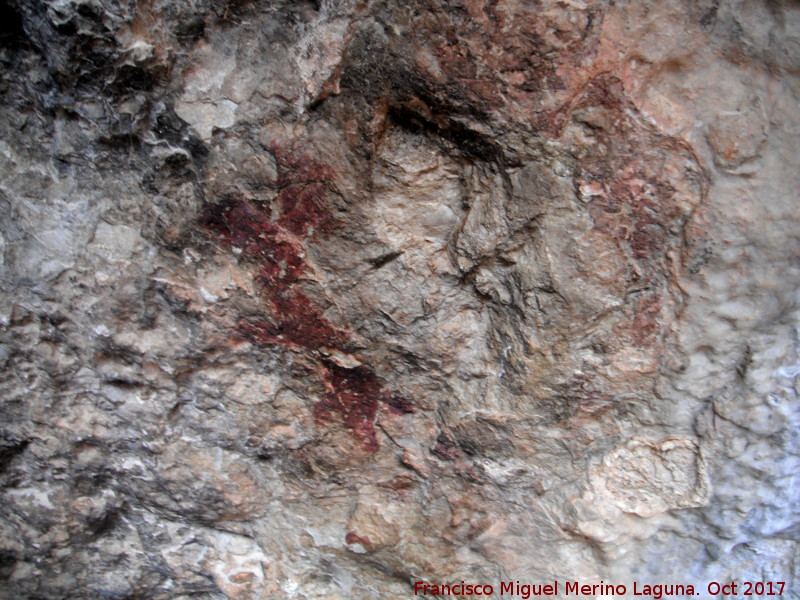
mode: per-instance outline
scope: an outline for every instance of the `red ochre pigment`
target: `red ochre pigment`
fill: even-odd
[[[366,537],[360,536],[353,532],[348,532],[346,535],[345,540],[347,544],[359,544],[366,549],[372,548],[373,546],[372,542]]]
[[[370,451],[377,451],[379,445],[375,431],[375,424],[381,405],[386,405],[393,414],[413,412],[413,403],[398,397],[382,386],[373,370],[364,365],[347,369],[324,357],[333,349],[344,351],[349,339],[348,333],[333,326],[299,286],[307,270],[306,246],[318,233],[333,227],[333,221],[325,203],[334,175],[330,167],[301,154],[274,147],[273,151],[278,165],[278,216],[273,220],[270,215],[271,209],[237,197],[229,197],[208,209],[205,219],[205,225],[216,232],[227,246],[241,250],[241,254],[258,261],[261,266],[256,276],[271,319],[259,322],[239,322],[239,332],[254,343],[280,346],[292,350],[312,353],[320,364],[327,395],[315,406],[315,417],[320,422],[330,421],[337,415],[349,431]]]

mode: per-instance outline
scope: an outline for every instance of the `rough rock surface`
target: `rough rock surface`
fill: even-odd
[[[596,581],[694,584],[704,592],[707,581],[786,581],[786,597],[800,597],[800,401],[800,237],[800,5],[790,0],[254,0],[6,0],[2,1],[0,141],[0,598],[95,599],[411,598],[411,582]]]

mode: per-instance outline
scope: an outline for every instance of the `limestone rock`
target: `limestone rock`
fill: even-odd
[[[416,582],[489,584],[563,581],[692,584],[703,594],[710,581],[785,581],[787,598],[799,595],[800,262],[797,148],[800,144],[800,5],[780,0],[599,0],[227,1],[7,0],[2,9],[0,128],[0,598],[259,599],[406,598]]]

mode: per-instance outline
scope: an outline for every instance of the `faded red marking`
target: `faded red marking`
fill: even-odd
[[[437,438],[436,443],[432,451],[433,454],[444,460],[457,460],[462,458],[462,453],[457,443],[449,433],[443,430],[441,430]]]
[[[655,294],[645,294],[640,298],[635,310],[635,315],[631,329],[631,335],[633,343],[640,347],[644,347],[651,346],[656,343],[663,328],[660,321],[662,308],[662,300],[660,296]]]
[[[378,485],[384,488],[386,488],[398,493],[399,495],[404,496],[415,487],[416,481],[413,477],[406,475],[398,475],[390,480],[378,483]]]
[[[664,271],[664,264],[669,247],[675,240],[670,237],[669,229],[679,224],[682,216],[681,208],[675,197],[676,192],[665,175],[665,154],[677,151],[666,138],[652,128],[637,123],[630,115],[636,113],[635,107],[626,99],[622,82],[614,76],[601,76],[591,82],[567,105],[562,108],[554,135],[559,136],[564,133],[567,122],[576,111],[590,108],[604,110],[608,124],[593,128],[593,134],[604,151],[587,156],[577,163],[577,180],[604,190],[590,199],[588,207],[596,229],[607,235],[627,252],[635,268],[636,278],[639,283],[653,281]]]
[[[308,242],[318,233],[332,226],[333,221],[325,203],[327,191],[331,188],[334,174],[329,167],[304,155],[273,146],[278,168],[278,216],[273,220],[270,215],[271,209],[237,197],[230,197],[207,210],[205,225],[216,232],[227,246],[240,249],[242,255],[256,260],[261,265],[256,277],[269,310],[269,320],[254,322],[240,321],[238,332],[256,344],[277,345],[297,351],[311,352],[319,362],[323,381],[328,391],[314,409],[318,422],[330,421],[337,414],[345,426],[371,452],[380,448],[374,426],[382,403],[394,413],[413,413],[413,403],[396,396],[382,386],[373,370],[365,366],[347,369],[323,357],[333,348],[346,353],[350,337],[347,332],[336,328],[323,315],[319,307],[304,293],[299,285],[306,275],[308,268],[305,258]]]
[[[375,547],[373,544],[367,537],[359,535],[351,531],[346,534],[345,540],[347,544],[360,544],[365,550],[369,550]]]
[[[316,405],[315,416],[322,421],[329,420],[332,413],[340,414],[346,426],[362,439],[368,449],[378,450],[378,442],[375,434],[374,425],[378,413],[379,403],[390,403],[392,396],[378,382],[374,372],[362,366],[348,369],[326,360],[324,364],[326,368],[324,374],[329,391],[324,400]]]

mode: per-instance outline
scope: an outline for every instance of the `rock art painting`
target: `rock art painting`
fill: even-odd
[[[219,0],[3,0],[0,16],[0,600],[230,600],[472,598],[644,599],[800,598],[800,387],[800,169],[800,4],[786,0]]]

